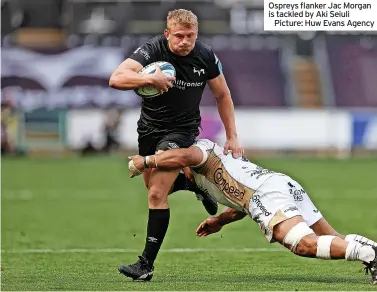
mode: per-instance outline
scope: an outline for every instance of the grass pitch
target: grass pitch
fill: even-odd
[[[133,263],[141,252],[144,244],[148,210],[146,193],[141,178],[129,179],[125,160],[116,157],[56,159],[3,159],[2,164],[2,196],[1,201],[2,253],[1,270],[2,290],[204,290],[377,290],[376,286],[370,285],[370,276],[365,276],[360,262],[333,261],[299,258],[276,244],[269,244],[252,220],[247,218],[226,227],[219,233],[206,238],[196,238],[195,233],[196,226],[207,217],[205,210],[192,193],[180,192],[170,197],[171,219],[169,229],[160,254],[156,261],[154,279],[149,283],[134,282],[118,274],[117,266],[122,263]],[[377,160],[369,159],[334,160],[292,159],[260,159],[256,162],[269,168],[289,174],[300,182],[329,222],[341,233],[359,233],[377,240]]]

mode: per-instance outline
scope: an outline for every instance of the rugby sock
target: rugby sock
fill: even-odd
[[[367,238],[363,236],[355,234],[350,234],[345,237],[345,241],[349,242],[354,241],[355,241],[364,245],[368,245],[372,246],[377,247],[377,242],[374,242],[374,241]]]
[[[373,261],[376,256],[374,249],[370,246],[364,245],[354,241],[350,241],[348,245],[346,251],[345,259],[349,261],[355,261],[360,260],[368,263],[372,261]]]
[[[179,173],[175,181],[173,186],[172,193],[182,190],[187,190],[189,186],[189,181],[183,173]]]
[[[170,216],[170,209],[149,209],[149,214],[147,230],[147,234],[145,246],[142,256],[147,259],[150,264],[153,265],[163,241],[168,228]]]

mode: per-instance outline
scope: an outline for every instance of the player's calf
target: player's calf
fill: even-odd
[[[322,218],[316,222],[312,225],[310,226],[311,228],[315,233],[315,234],[319,236],[324,235],[333,235],[337,237],[341,238],[349,242],[355,241],[360,243],[364,245],[368,245],[372,246],[377,247],[377,242],[374,241],[364,236],[356,234],[353,234],[343,235],[337,232],[325,219],[326,218]]]
[[[366,269],[372,274],[372,283],[377,285],[377,248],[354,241],[347,242],[346,240],[332,235],[327,235],[317,236],[309,226],[303,221],[302,217],[299,216],[289,219],[278,224],[274,230],[274,237],[277,240],[298,256],[318,258],[327,260],[334,259],[345,259],[349,261],[361,261],[366,265]]]

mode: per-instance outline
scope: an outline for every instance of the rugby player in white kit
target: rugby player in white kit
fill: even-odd
[[[351,261],[362,261],[372,276],[372,283],[377,285],[377,243],[360,235],[352,234],[345,236],[337,233],[325,219],[312,202],[300,184],[287,175],[262,168],[243,157],[236,159],[230,153],[226,156],[222,147],[207,139],[200,139],[192,146],[186,149],[180,149],[168,150],[159,154],[144,157],[139,155],[130,157],[129,168],[131,172],[131,177],[141,174],[146,168],[157,168],[166,170],[183,168],[187,166],[191,168],[191,174],[187,173],[201,189],[213,196],[219,203],[229,208],[218,216],[210,217],[200,224],[196,232],[198,236],[205,236],[217,232],[225,225],[243,218],[248,215],[257,223],[269,242],[278,242],[286,247],[299,256],[326,259],[345,259]]]

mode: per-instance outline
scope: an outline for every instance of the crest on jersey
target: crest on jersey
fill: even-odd
[[[198,74],[200,77],[202,73],[204,75],[205,74],[205,70],[203,69],[196,69],[198,68],[193,67],[193,72]]]

